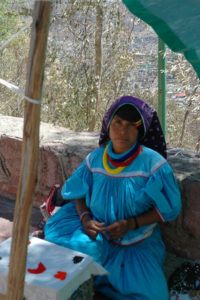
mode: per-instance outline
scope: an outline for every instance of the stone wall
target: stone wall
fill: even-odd
[[[174,151],[169,151],[168,161],[172,167],[181,191],[183,208],[181,213],[177,219],[169,224],[163,225],[161,229],[168,250],[181,256],[191,259],[200,259],[200,163],[200,158],[190,153],[184,153],[181,149]],[[97,133],[73,132],[65,128],[60,127],[56,127],[50,124],[41,123],[40,132],[40,152],[37,181],[34,198],[34,206],[38,206],[44,201],[53,185],[58,183],[62,185],[66,179],[72,174],[89,152],[98,147],[98,140],[99,136]],[[19,118],[0,116],[0,194],[9,198],[15,200],[20,170],[21,149],[22,143],[23,120]]]
[[[86,155],[94,149],[98,147],[98,139],[99,135],[97,133],[73,132],[65,128],[60,127],[56,127],[50,124],[41,123],[40,130],[40,151],[39,160],[37,181],[34,198],[33,200],[34,206],[39,206],[45,199],[48,195],[51,188],[54,184],[63,184],[66,179],[70,176],[81,163]],[[17,118],[5,116],[0,116],[0,194],[15,201],[20,171],[21,151],[22,144],[23,122],[22,118]]]
[[[162,227],[163,236],[169,250],[183,257],[200,260],[200,156],[198,156],[186,151],[184,152],[180,150],[180,155],[174,156],[169,153],[168,158],[168,162],[172,167],[178,183],[181,192],[182,204],[182,209],[181,213],[176,220]]]

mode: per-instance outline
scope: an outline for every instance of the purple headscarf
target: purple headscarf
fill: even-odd
[[[135,107],[140,114],[143,122],[144,130],[144,136],[142,142],[143,145],[152,149],[156,151],[161,154],[165,158],[167,158],[166,145],[164,136],[157,114],[157,112],[141,99],[135,98],[131,96],[123,96],[115,101],[108,110],[105,114],[102,122],[102,126],[100,134],[99,146],[105,146],[110,139],[108,133],[108,127],[114,115],[119,108],[125,104],[129,104]]]

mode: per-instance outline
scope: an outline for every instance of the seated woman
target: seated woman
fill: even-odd
[[[100,292],[112,299],[119,300],[131,299],[138,300],[165,300],[169,298],[167,285],[163,271],[163,263],[165,259],[165,248],[160,234],[159,223],[174,220],[180,212],[181,206],[180,194],[171,168],[166,161],[166,146],[162,130],[156,112],[147,104],[141,100],[130,96],[124,96],[113,103],[108,111],[104,116],[100,138],[100,147],[89,154],[78,169],[65,183],[62,189],[62,195],[64,199],[75,200],[62,207],[56,214],[51,217],[45,227],[45,238],[49,241],[89,254],[109,272],[109,276],[102,276],[95,279],[95,290]]]

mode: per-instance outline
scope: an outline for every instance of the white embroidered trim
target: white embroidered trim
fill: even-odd
[[[160,218],[163,223],[166,222],[166,221],[160,212],[157,207],[155,207],[156,211]]]
[[[91,168],[89,161],[89,158],[90,154],[88,154],[88,155],[86,158],[86,165],[90,171],[90,172],[95,173],[99,173],[105,175],[109,177],[125,178],[132,177],[143,177],[148,178],[158,169],[167,162],[165,159],[162,159],[155,164],[151,169],[150,173],[148,172],[141,171],[133,172],[125,172],[117,174],[112,174],[112,175],[109,173],[103,168]]]
[[[106,169],[100,168],[91,168],[89,162],[89,154],[86,158],[86,165],[90,171],[90,172],[95,173],[99,173],[105,175],[109,177],[116,177],[120,178],[121,177],[125,178],[132,177],[143,177],[148,178],[150,175],[150,173],[145,172],[141,171],[135,172],[124,172],[120,174],[112,174],[112,175],[105,170]]]
[[[151,169],[151,174],[149,175],[151,175],[158,169],[163,165],[168,162],[164,159],[162,159],[158,161]]]
[[[116,243],[123,246],[127,246],[132,244],[139,243],[139,242],[144,240],[148,237],[151,236],[152,233],[154,228],[155,228],[157,224],[155,222],[154,224],[150,225],[145,232],[136,237],[129,240],[122,240],[116,241]],[[115,244],[115,241],[114,242]]]

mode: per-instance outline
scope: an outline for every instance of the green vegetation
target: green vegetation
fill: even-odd
[[[84,0],[78,1],[70,0],[66,1],[55,1],[52,13],[47,51],[41,121],[47,122],[66,127],[76,131],[99,131],[103,114],[109,105],[118,97],[127,94],[142,98],[157,110],[157,38],[154,32],[144,23],[129,13],[121,1],[93,1]],[[167,98],[167,141],[169,146],[187,148],[199,151],[200,139],[199,131],[200,127],[199,82],[194,71],[181,55],[167,51],[167,87],[168,91]],[[30,39],[30,29],[26,29],[0,52],[0,77],[18,86],[24,91],[26,80],[26,70]],[[31,21],[31,7],[26,6],[29,1],[11,1],[7,0],[0,3],[0,35],[1,45],[8,40],[22,28]],[[0,113],[23,118],[23,99],[0,85]],[[184,99],[180,101],[176,96],[180,92],[185,94]]]
[[[5,42],[14,34],[18,31],[21,26],[21,22],[22,16],[19,16],[18,12],[13,10],[12,7],[11,1],[7,0],[5,0],[0,2],[0,37],[1,45]]]
[[[27,16],[20,13],[20,6],[23,1],[13,1],[5,0],[0,3],[0,69],[0,78],[7,80],[12,83],[24,89],[26,73],[27,56],[29,44],[29,31],[27,30],[15,38],[11,41],[12,37],[27,23]],[[22,117],[23,115],[23,99],[16,95],[5,87],[0,85],[0,109],[2,114],[17,116]],[[4,45],[8,43],[6,47]]]

